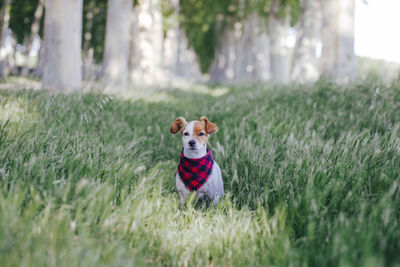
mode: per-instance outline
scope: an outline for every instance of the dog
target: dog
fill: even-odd
[[[182,139],[183,147],[176,175],[176,188],[179,195],[180,203],[184,203],[185,199],[195,190],[197,196],[203,199],[210,199],[215,207],[218,204],[219,200],[224,194],[224,189],[221,171],[219,166],[213,159],[210,151],[207,147],[207,143],[210,135],[218,131],[218,127],[204,116],[198,121],[190,121],[189,123],[182,117],[177,118],[172,124],[170,129],[170,133],[175,134],[180,132]]]

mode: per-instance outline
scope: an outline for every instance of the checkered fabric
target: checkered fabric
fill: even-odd
[[[177,171],[182,181],[188,189],[192,191],[200,189],[203,186],[210,176],[212,172],[214,162],[211,153],[211,151],[207,148],[207,153],[204,157],[195,159],[191,159],[184,157],[183,151],[182,149],[180,160]]]

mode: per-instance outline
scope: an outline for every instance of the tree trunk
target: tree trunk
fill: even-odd
[[[296,43],[294,52],[292,72],[291,75],[292,80],[301,83],[313,82],[319,79],[319,71],[318,60],[316,56],[316,51],[321,28],[321,21],[320,2],[313,0],[304,0],[300,2],[304,11],[301,15],[297,28]]]
[[[354,50],[354,20],[355,4],[354,0],[329,0],[325,1],[322,1],[323,21],[323,25],[322,42],[323,46],[322,53],[322,75],[328,79],[338,83],[344,83],[352,81],[356,79],[356,62]]]
[[[5,47],[5,44],[9,22],[9,7],[11,0],[3,0],[3,5],[0,12],[0,21],[1,25],[0,30],[0,77],[5,77],[8,75],[7,60],[7,55]]]
[[[175,26],[167,32],[164,42],[163,56],[164,62],[164,67],[168,70],[172,77],[176,76],[188,79],[200,80],[202,76],[196,54],[190,47],[186,36],[184,31],[179,28],[179,23],[178,19],[179,15],[179,0],[171,0],[170,3],[171,6],[174,10],[174,15],[177,22]]]
[[[131,39],[130,67],[132,80],[141,84],[154,84],[165,78],[162,68],[163,30],[161,10],[160,0],[145,0],[140,2],[140,4],[134,8],[134,15],[132,20]]]
[[[288,51],[286,44],[286,37],[288,25],[288,19],[280,14],[281,4],[281,0],[272,0],[270,10],[269,17],[269,35],[271,36],[270,41],[271,68],[272,74],[272,82],[278,84],[285,84],[289,82]]]
[[[105,82],[115,85],[125,86],[128,74],[128,69],[130,46],[130,32],[132,11],[133,7],[132,0],[109,0],[108,9],[106,31],[105,47],[104,54],[103,77]]]
[[[243,77],[239,79],[245,82],[263,81],[267,81],[271,78],[269,38],[267,32],[267,22],[256,13],[254,13],[243,21],[243,34],[242,41],[240,44],[240,53],[238,54],[238,58],[236,66],[236,71],[238,77]]]
[[[247,82],[266,81],[270,79],[270,74],[269,39],[267,33],[265,22],[256,12],[246,17],[243,23],[235,22],[233,28],[228,26],[220,36],[219,46],[216,48],[215,59],[210,69],[210,81],[227,83],[232,82]]]
[[[44,47],[45,43],[42,41],[40,45],[40,47],[38,53],[38,62],[36,67],[34,71],[34,76],[39,77],[39,78],[43,77],[43,74],[45,62],[44,55],[43,55],[45,50]]]
[[[44,5],[45,0],[39,0],[38,5],[35,11],[34,16],[34,20],[31,27],[31,31],[29,39],[27,43],[25,54],[26,62],[24,67],[22,71],[22,75],[24,76],[28,74],[29,74],[29,59],[31,50],[34,40],[35,36],[39,33],[40,26],[40,22],[43,15]]]
[[[82,0],[46,0],[46,11],[44,31],[44,48],[43,46],[44,65],[42,83],[43,87],[47,88],[55,92],[62,92],[66,93],[78,90],[81,86],[81,58],[82,12]]]
[[[234,65],[236,60],[237,52],[237,46],[240,41],[241,37],[241,33],[240,29],[230,28],[230,24],[220,35],[218,32],[219,40],[218,45],[215,51],[215,58],[209,72],[211,81],[224,83],[229,82],[233,82],[239,78],[235,76]],[[221,31],[218,26],[222,24],[222,22],[217,24],[217,32]],[[240,23],[235,25],[241,25]]]

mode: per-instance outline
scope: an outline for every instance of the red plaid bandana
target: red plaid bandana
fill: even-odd
[[[179,173],[180,178],[187,188],[192,191],[200,189],[203,186],[210,176],[212,172],[214,162],[211,153],[212,152],[207,148],[207,153],[204,157],[195,159],[190,159],[185,157],[182,149],[180,160],[177,171],[178,175]]]

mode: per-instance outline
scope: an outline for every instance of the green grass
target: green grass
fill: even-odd
[[[308,86],[273,88],[262,86],[229,89],[228,93],[217,97],[211,90],[193,92],[177,89],[152,92],[163,96],[164,101],[126,100],[99,94],[49,96],[46,92],[0,90],[0,257],[2,266],[98,266],[163,265],[312,266],[372,266],[400,264],[400,89],[372,82],[340,87],[325,83]],[[221,128],[210,140],[213,156],[222,168],[226,196],[217,209],[191,199],[181,207],[174,189],[176,167],[181,147],[180,138],[169,134],[170,123],[180,115],[189,120],[198,119],[204,114]]]

